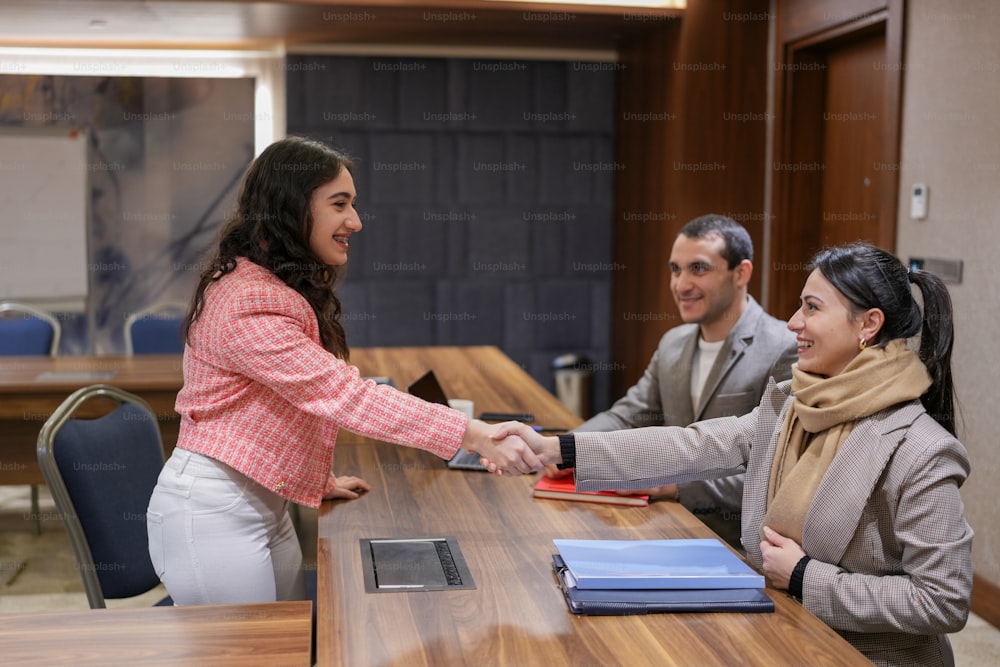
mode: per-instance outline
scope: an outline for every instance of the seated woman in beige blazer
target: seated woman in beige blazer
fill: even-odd
[[[821,250],[801,294],[800,307],[787,323],[799,342],[792,380],[770,385],[757,408],[747,416],[706,420],[685,428],[659,427],[545,437],[514,423],[505,428],[524,437],[545,463],[575,468],[578,489],[637,489],[746,470],[742,537],[749,561],[777,588],[786,590],[876,664],[898,666],[954,664],[947,634],[961,630],[968,617],[972,588],[971,529],[965,519],[959,489],[971,471],[967,452],[955,436],[953,388],[950,361],[953,339],[952,307],[945,285],[930,273],[909,270],[894,256],[866,243]],[[911,282],[921,289],[923,312],[911,292]],[[906,344],[919,334],[919,352]]]

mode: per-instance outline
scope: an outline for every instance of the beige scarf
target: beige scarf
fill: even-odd
[[[930,387],[931,380],[926,368],[915,353],[907,349],[903,340],[893,340],[884,348],[869,347],[858,354],[840,374],[828,378],[800,370],[796,363],[793,367],[792,389],[794,400],[785,416],[772,465],[768,494],[768,507],[763,524],[801,544],[805,517],[819,484],[843,442],[850,434],[856,421],[891,406],[918,398]]]

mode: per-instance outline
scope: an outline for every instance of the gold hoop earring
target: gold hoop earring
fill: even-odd
[[[859,342],[858,346],[860,351],[862,351],[866,349],[867,345],[867,341],[862,337]]]

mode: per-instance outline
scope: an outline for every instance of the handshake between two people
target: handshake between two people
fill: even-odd
[[[561,457],[558,436],[544,436],[536,431],[530,426],[521,422],[513,421],[491,424],[477,420],[469,420],[462,446],[468,450],[479,454],[481,462],[491,473],[506,476],[512,476],[540,471],[544,466],[561,462]]]

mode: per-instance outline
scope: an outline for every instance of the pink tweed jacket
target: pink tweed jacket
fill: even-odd
[[[315,313],[304,298],[263,267],[241,258],[235,270],[208,288],[201,317],[193,324],[183,358],[184,384],[177,397],[176,409],[182,418],[177,446],[214,458],[291,501],[311,507],[319,506],[332,464],[334,446],[339,428],[380,440],[423,449],[447,459],[458,451],[467,425],[467,416],[446,406],[430,404],[391,387],[360,378],[360,371],[322,348]]]

